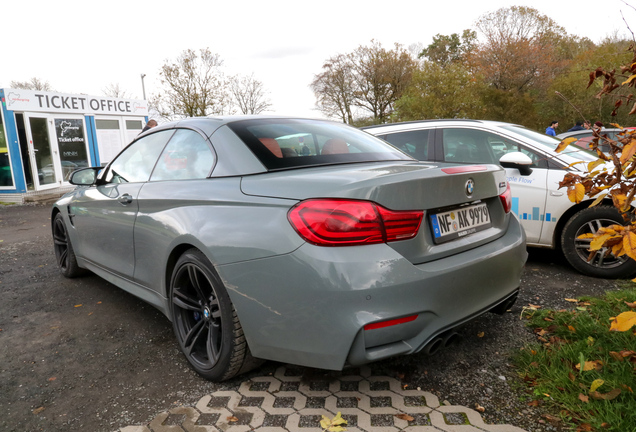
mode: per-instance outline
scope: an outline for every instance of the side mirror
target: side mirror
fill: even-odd
[[[83,168],[75,171],[70,175],[69,182],[71,184],[81,186],[90,186],[94,184],[96,180],[98,172],[103,168],[101,167],[89,167],[87,168]]]
[[[519,169],[520,174],[526,176],[531,174],[532,170],[530,167],[533,163],[531,159],[525,154],[521,152],[509,152],[502,156],[499,161],[501,166],[505,168]]]

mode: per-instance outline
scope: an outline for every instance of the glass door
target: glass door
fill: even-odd
[[[58,116],[43,114],[25,114],[27,127],[28,149],[31,162],[33,178],[36,190],[42,190],[67,185],[71,173],[78,169],[89,166],[87,141],[86,139],[84,117],[68,115]]]
[[[33,172],[33,176],[36,190],[47,189],[61,185],[61,170],[59,164],[59,157],[57,147],[51,138],[52,135],[49,129],[49,118],[44,115],[40,116],[34,115],[26,115],[28,127],[27,127],[29,150]]]

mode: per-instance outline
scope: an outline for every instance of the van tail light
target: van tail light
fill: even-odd
[[[321,246],[349,246],[381,243],[413,238],[417,235],[423,216],[423,211],[393,211],[369,201],[338,199],[311,199],[301,202],[292,208],[288,214],[288,218],[291,224],[301,237],[310,243]]]
[[[507,181],[507,186],[505,192],[499,196],[501,200],[505,213],[509,213],[511,211],[512,203],[512,199],[510,186],[508,182]]]

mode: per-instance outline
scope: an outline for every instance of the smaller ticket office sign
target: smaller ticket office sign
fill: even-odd
[[[49,112],[86,114],[115,115],[126,116],[126,115],[143,117],[148,115],[148,105],[146,100],[140,100],[122,99],[103,96],[95,96],[16,89],[4,89],[5,98],[4,102],[7,109],[12,111],[37,112]]]

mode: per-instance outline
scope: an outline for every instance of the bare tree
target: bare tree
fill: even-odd
[[[212,54],[208,48],[199,50],[199,53],[189,49],[182,52],[175,61],[166,60],[160,71],[160,77],[163,90],[158,94],[151,97],[149,102],[152,107],[156,108],[162,117],[167,119],[224,114],[230,110],[231,97],[228,88],[228,82],[222,70],[223,62],[218,54]]]
[[[120,87],[119,83],[109,83],[106,87],[102,89],[102,93],[106,96],[123,99],[133,99],[134,97],[133,95],[124,90]]]
[[[412,75],[416,68],[417,64],[410,55],[401,45],[396,43],[394,50],[385,50],[379,42],[372,41],[371,46],[360,46],[351,55],[356,88],[355,97],[355,105],[371,113],[375,122],[382,123],[387,120],[394,108],[394,104],[400,97],[411,81]]]
[[[316,75],[310,86],[317,100],[317,106],[319,110],[329,117],[336,117],[341,119],[345,123],[352,124],[354,120],[353,112],[355,103],[355,99],[354,79],[352,71],[352,65],[349,57],[345,55],[338,55],[329,59],[323,66],[323,70],[320,74]]]
[[[229,90],[233,97],[233,101],[238,107],[242,114],[259,114],[269,109],[272,105],[266,96],[266,92],[263,83],[255,78],[253,73],[249,76],[235,76],[230,79],[229,84]]]
[[[22,81],[10,81],[10,88],[30,90],[47,91],[55,91],[51,86],[48,81],[42,80],[36,77],[32,77],[29,81],[20,82]]]
[[[314,77],[311,86],[317,99],[317,106],[325,114],[332,117],[340,117],[344,122],[353,123],[356,107],[370,114],[374,123],[383,123],[394,109],[394,103],[399,99],[409,83],[416,68],[417,64],[408,51],[398,44],[391,50],[384,49],[380,43],[371,41],[371,46],[360,46],[351,53],[330,58],[323,66],[323,71]]]

